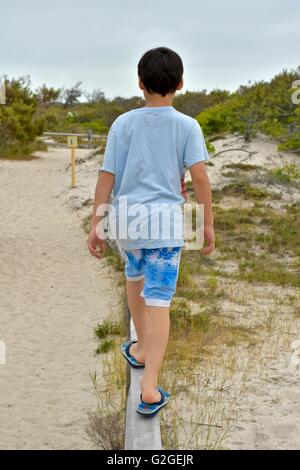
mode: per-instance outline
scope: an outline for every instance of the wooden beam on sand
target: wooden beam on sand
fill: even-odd
[[[127,401],[126,419],[125,440],[125,450],[161,450],[162,448],[159,414],[153,417],[145,417],[140,415],[136,412],[136,408],[140,400],[140,380],[143,373],[143,369],[135,369],[127,365],[128,369],[129,382]],[[129,317],[130,327],[130,339],[136,339],[136,334],[132,320]]]
[[[84,138],[87,140],[88,144],[88,148],[92,148],[93,142],[95,140],[105,141],[107,138],[107,134],[93,134],[92,130],[88,130],[88,132],[86,133],[74,133],[54,132],[45,132],[43,133],[43,137],[53,137],[55,140],[55,137],[67,137],[67,138],[71,137],[75,137]]]

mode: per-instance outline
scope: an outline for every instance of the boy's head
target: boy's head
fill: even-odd
[[[156,93],[164,97],[167,95],[175,93],[177,90],[181,89],[183,85],[183,81],[182,79],[184,70],[182,61],[179,55],[171,49],[164,47],[159,47],[147,51],[141,58],[138,64],[138,74],[140,81],[140,88],[144,90],[144,94],[148,92],[150,94]]]

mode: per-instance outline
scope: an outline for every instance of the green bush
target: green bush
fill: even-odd
[[[292,88],[292,84],[297,78],[297,74],[295,70],[288,71],[284,70],[268,82],[260,81],[244,86],[240,86],[237,91],[229,95],[221,102],[215,105],[202,110],[196,117],[203,129],[205,136],[214,138],[218,134],[237,132],[244,137],[245,141],[249,141],[255,137],[257,132],[261,132],[277,139],[279,143],[279,150],[291,150],[300,152],[300,106],[292,102],[292,94],[295,90]]]
[[[219,104],[205,110],[200,114],[196,118],[201,126],[203,131],[206,136],[212,136],[219,133],[229,131],[230,128],[228,120],[229,116],[228,107],[227,109],[226,104]]]
[[[90,129],[95,133],[101,134],[106,133],[109,131],[108,127],[104,121],[103,119],[99,119],[92,121],[83,123],[83,127],[88,130]]]
[[[9,80],[7,77],[4,81],[6,90],[6,104],[0,106],[0,157],[11,157],[18,154],[29,155],[35,148],[34,144],[37,136],[42,135],[44,128],[44,119],[36,117],[36,112],[38,103],[37,96],[31,90],[29,77],[20,77],[22,78]]]
[[[299,182],[300,180],[300,169],[297,165],[293,164],[291,164],[279,168],[275,168],[269,172],[269,174],[275,182],[284,183]]]

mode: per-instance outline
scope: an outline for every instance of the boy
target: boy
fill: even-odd
[[[180,224],[176,223],[176,205],[182,207],[184,199],[181,193],[181,180],[184,174],[184,167],[189,167],[197,203],[204,205],[204,238],[207,242],[201,253],[208,255],[214,250],[214,235],[210,185],[203,161],[209,157],[201,129],[196,119],[179,112],[171,105],[177,91],[183,88],[183,64],[178,54],[164,46],[147,51],[140,60],[138,66],[139,86],[144,94],[146,106],[122,114],[114,121],[109,131],[103,163],[96,187],[94,209],[88,243],[89,251],[93,256],[101,258],[106,248],[105,236],[95,229],[104,216],[96,214],[98,206],[108,204],[113,189],[113,207],[115,228],[120,229],[115,239],[126,261],[125,269],[128,304],[137,335],[137,341],[127,341],[121,348],[123,354],[132,367],[144,367],[144,374],[141,380],[141,401],[137,407],[137,412],[146,415],[153,415],[169,402],[169,394],[158,385],[158,375],[167,345],[169,332],[169,306],[176,289],[181,248],[184,244],[183,235],[177,231]],[[140,210],[139,230],[133,231],[135,226],[130,218],[138,206]],[[163,226],[159,227],[158,211],[167,206],[169,219],[163,218]],[[162,236],[167,221],[170,229],[166,238]],[[124,235],[124,223],[127,230]],[[142,232],[144,236],[136,236]],[[120,228],[123,223],[121,235]]]

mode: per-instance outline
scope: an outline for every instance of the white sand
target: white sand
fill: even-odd
[[[232,428],[230,436],[226,443],[227,447],[233,450],[241,449],[260,450],[300,450],[300,373],[291,373],[287,369],[290,358],[290,354],[285,354],[281,350],[281,355],[263,371],[262,376],[253,381],[248,383],[245,391],[238,401],[237,406],[239,414],[236,424]]]
[[[95,358],[93,354],[96,346],[92,330],[100,320],[108,316],[117,303],[116,295],[111,293],[112,283],[109,268],[90,256],[86,248],[86,236],[81,229],[79,216],[62,202],[58,197],[70,184],[70,175],[65,170],[69,157],[69,150],[64,149],[40,153],[41,158],[30,161],[0,161],[0,291],[0,310],[1,314],[0,339],[5,342],[7,350],[6,365],[0,365],[0,449],[91,449],[92,445],[86,436],[87,412],[97,404],[88,372],[96,370],[101,373],[101,358]],[[81,150],[78,155],[86,155],[87,151]],[[94,174],[94,184],[98,174]]]

